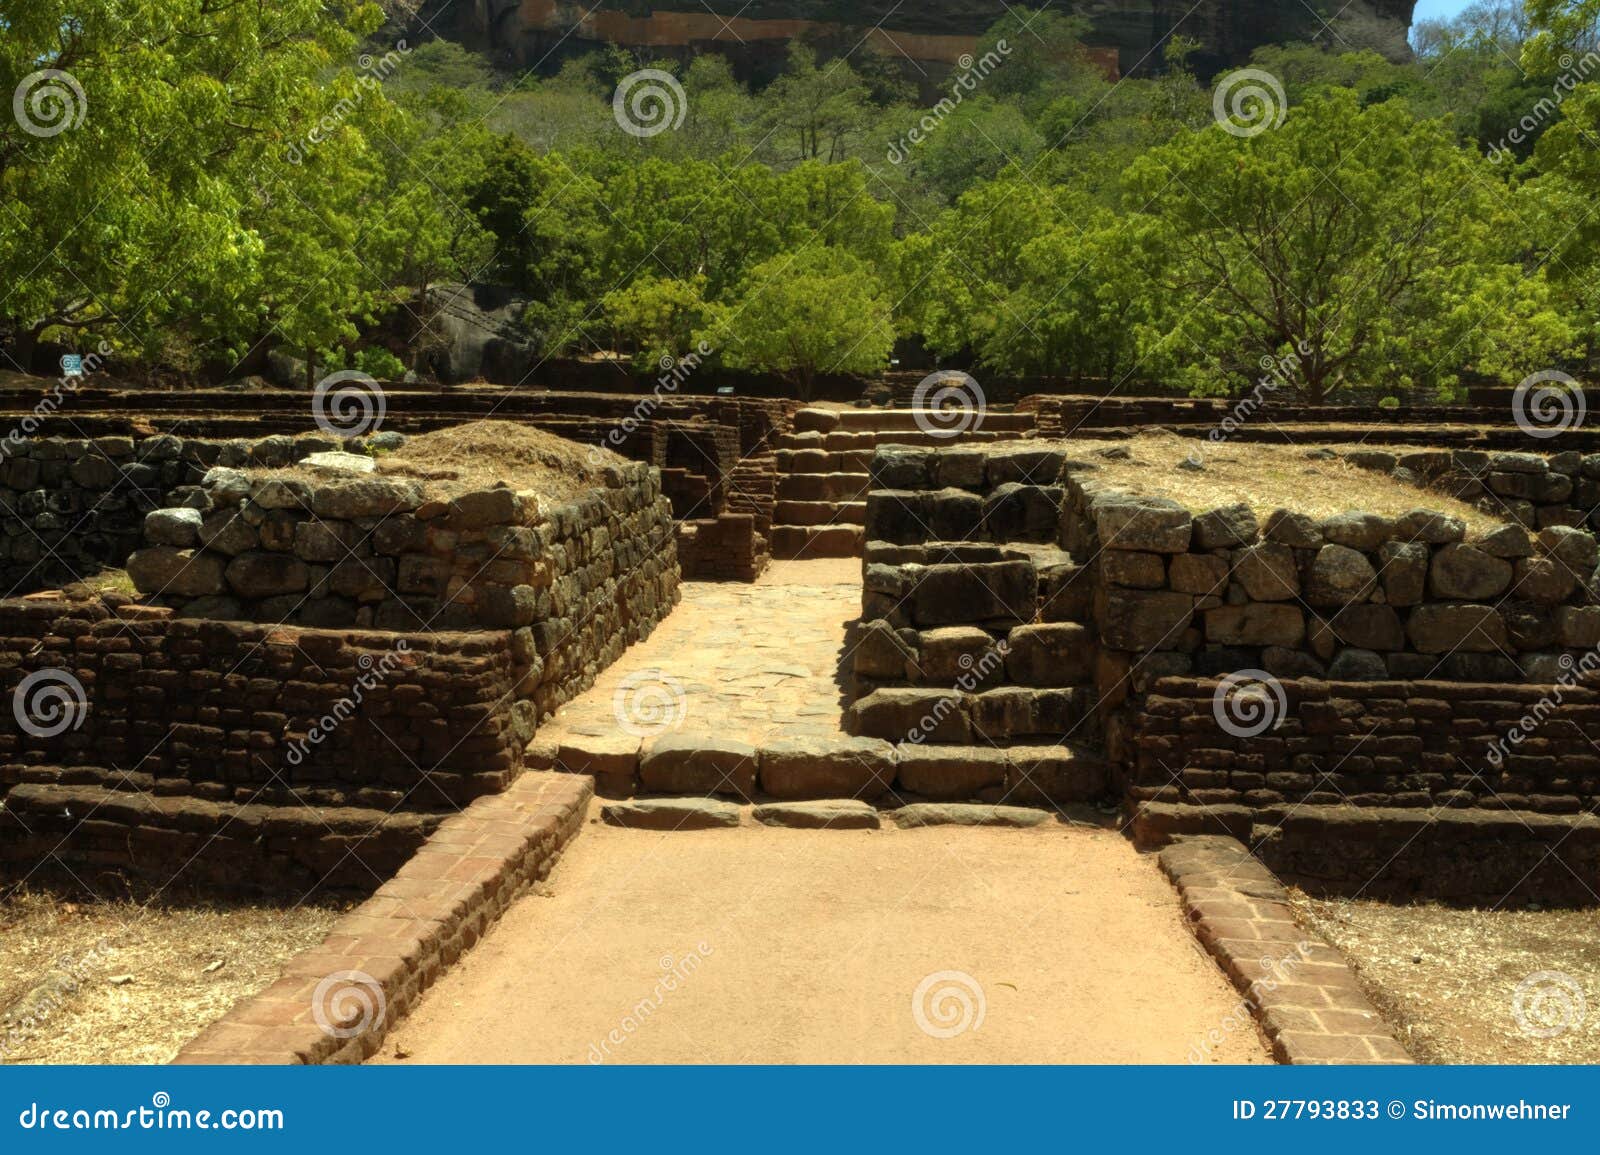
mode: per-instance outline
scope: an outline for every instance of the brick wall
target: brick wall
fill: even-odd
[[[0,772],[13,782],[31,780],[29,766],[104,772],[66,776],[84,784],[122,780],[160,794],[185,794],[220,802],[276,801],[391,808],[407,796],[410,809],[442,809],[503,787],[537,721],[515,691],[542,674],[529,631],[420,634],[303,630],[246,623],[177,618],[159,610],[32,599],[0,602],[0,687],[7,702],[43,719],[32,732],[20,725],[0,728]],[[40,696],[57,674],[76,680],[82,705],[63,729]],[[20,684],[33,674],[50,676],[19,693]]]

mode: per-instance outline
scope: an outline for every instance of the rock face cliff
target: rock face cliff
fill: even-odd
[[[844,52],[866,42],[885,51],[940,65],[951,65],[972,48],[977,36],[1008,10],[999,0],[935,0],[914,4],[885,0],[626,0],[592,5],[549,0],[425,0],[420,16],[433,31],[488,51],[514,67],[547,69],[568,53],[596,40],[650,48],[668,56],[715,49],[732,56],[747,75],[758,80],[777,68],[785,41],[801,36]],[[1398,60],[1409,57],[1407,37],[1416,0],[1355,0],[1343,5],[1315,0],[1070,0],[1057,5],[1091,20],[1090,46],[1106,50],[1120,74],[1147,74],[1160,66],[1160,47],[1171,33],[1202,42],[1195,64],[1206,74],[1243,63],[1262,44],[1321,38],[1338,47],[1372,48]]]

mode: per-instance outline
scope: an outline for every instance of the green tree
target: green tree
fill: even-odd
[[[260,301],[263,260],[284,238],[258,228],[275,220],[261,199],[281,200],[280,187],[317,201],[324,193],[292,179],[315,169],[319,180],[357,181],[351,161],[360,148],[350,134],[337,133],[297,175],[285,162],[285,150],[304,142],[348,97],[357,36],[375,29],[382,15],[374,4],[348,7],[340,17],[319,0],[284,0],[271,6],[197,4],[184,0],[36,0],[6,8],[0,46],[0,88],[24,100],[27,116],[0,118],[0,282],[0,332],[24,363],[41,337],[109,337],[124,347],[155,349],[176,333],[227,347],[276,322]],[[328,194],[340,203],[360,195],[345,187]]]
[[[676,360],[695,348],[695,334],[704,329],[709,319],[709,311],[704,295],[705,279],[681,280],[670,278],[649,277],[638,280],[626,288],[607,293],[602,300],[606,316],[621,345],[634,355],[634,364],[643,371],[653,369],[667,359]]]
[[[874,373],[886,365],[894,340],[891,303],[868,266],[849,252],[815,243],[797,252],[780,254],[752,269],[735,303],[718,308],[701,340],[720,353],[728,365],[783,373],[796,387],[802,400],[810,400],[818,373]]]
[[[1218,126],[1180,137],[1137,161],[1128,175],[1129,206],[1153,226],[1154,257],[1146,275],[1171,298],[1177,321],[1160,344],[1174,355],[1173,372],[1197,392],[1222,392],[1258,377],[1263,359],[1280,361],[1313,402],[1344,383],[1429,384],[1448,392],[1462,367],[1507,372],[1505,349],[1535,363],[1571,341],[1571,332],[1549,306],[1547,286],[1525,274],[1514,239],[1517,230],[1487,159],[1456,145],[1444,124],[1416,119],[1400,100],[1361,107],[1355,92],[1329,89],[1292,109],[1282,127],[1246,138]]]

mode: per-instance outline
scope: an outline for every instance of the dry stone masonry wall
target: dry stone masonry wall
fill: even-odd
[[[188,438],[164,434],[141,438],[120,435],[89,438],[47,437],[0,442],[0,594],[7,596],[64,585],[107,568],[120,567],[142,541],[145,514],[166,506],[190,503],[203,474],[213,466],[285,466],[312,454],[345,448],[366,451],[366,441],[339,443],[326,438],[274,436],[255,441]]]
[[[1478,506],[1492,515],[1538,530],[1562,526],[1592,529],[1600,526],[1600,454],[1584,454],[1574,450],[1548,454],[1467,450],[1394,452],[1364,449],[1338,454],[1352,464],[1390,476],[1401,483],[1432,488]]]
[[[1469,539],[1463,521],[1422,507],[1395,519],[1357,511],[1318,520],[1282,508],[1259,520],[1244,504],[1194,514],[1170,500],[1143,497],[1105,487],[1086,472],[1067,476],[1062,539],[1075,556],[1092,558],[1102,650],[1114,676],[1137,665],[1145,676],[1259,669],[1279,677],[1325,677],[1337,680],[1441,678],[1493,682],[1551,682],[1600,640],[1596,541],[1585,531],[1558,525],[1533,534],[1515,523]]]

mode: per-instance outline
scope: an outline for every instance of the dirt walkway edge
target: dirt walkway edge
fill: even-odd
[[[1193,836],[1178,839],[1159,853],[1160,866],[1177,888],[1192,929],[1243,996],[1235,1013],[1189,1056],[1192,1063],[1205,1061],[1205,1051],[1255,1017],[1271,1042],[1275,1059],[1285,1064],[1407,1064],[1412,1060],[1364,994],[1343,955],[1318,935],[1295,922],[1282,883],[1236,839],[1218,836]]]
[[[546,877],[568,842],[581,830],[593,789],[589,777],[528,771],[502,794],[481,798],[445,822],[401,870],[364,903],[341,918],[318,947],[292,959],[277,983],[235,1007],[180,1051],[175,1064],[292,1064],[357,1063],[376,1053],[389,1031],[414,1007],[421,996],[527,890]]]

